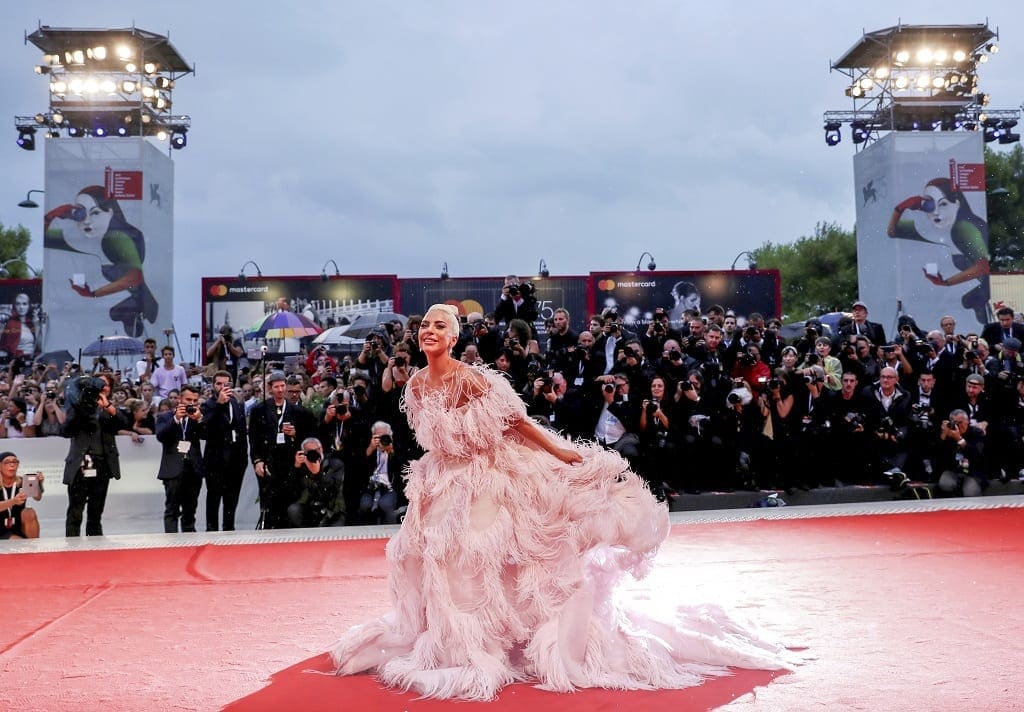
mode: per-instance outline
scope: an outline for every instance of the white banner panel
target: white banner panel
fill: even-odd
[[[72,352],[101,337],[114,334],[158,338],[163,330],[171,328],[173,301],[173,161],[147,140],[137,137],[48,139],[46,143],[46,216],[44,222],[44,267],[45,271],[44,308],[50,317],[45,350],[66,349]]]
[[[942,314],[954,315],[963,334],[991,320],[990,299],[988,234],[982,135],[975,132],[892,132],[855,156],[854,163],[857,209],[858,280],[860,297],[868,306],[873,320],[884,324],[890,334],[900,310],[912,316],[923,330],[937,328]]]

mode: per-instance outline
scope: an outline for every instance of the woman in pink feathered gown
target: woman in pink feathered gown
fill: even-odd
[[[700,684],[704,676],[726,674],[728,666],[764,669],[788,668],[786,650],[737,625],[717,606],[681,607],[653,612],[613,594],[623,575],[643,576],[668,530],[668,513],[618,455],[595,446],[570,443],[529,421],[521,401],[503,378],[488,369],[470,367],[449,356],[459,334],[455,308],[437,304],[428,311],[419,329],[419,342],[429,364],[408,382],[404,398],[411,425],[426,454],[411,465],[405,490],[410,504],[401,530],[387,543],[391,613],[349,630],[331,651],[339,676],[373,670],[386,685],[429,697],[489,700],[505,685],[529,680],[548,690],[569,691],[582,687],[630,689],[679,688]]]

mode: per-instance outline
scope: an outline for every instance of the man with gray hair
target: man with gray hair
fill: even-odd
[[[365,464],[367,481],[360,499],[359,512],[362,523],[369,524],[379,523],[392,524],[398,523],[399,510],[404,500],[404,487],[403,472],[406,462],[396,453],[391,424],[383,421],[376,421],[371,428],[371,439],[365,452]]]
[[[945,492],[965,496],[978,496],[988,485],[988,481],[985,466],[984,446],[985,434],[978,426],[971,424],[969,414],[964,409],[955,409],[950,414],[949,420],[943,422],[940,435],[940,445],[944,460],[943,464],[944,468],[938,483],[940,489]]]
[[[299,498],[288,506],[287,515],[292,527],[303,527],[344,526],[346,510],[343,493],[344,467],[339,458],[325,458],[322,445],[317,438],[310,437],[303,440],[300,450],[296,452],[291,477],[299,486]]]

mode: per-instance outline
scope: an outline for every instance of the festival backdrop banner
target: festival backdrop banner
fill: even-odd
[[[951,313],[966,332],[990,320],[990,281],[987,274],[989,256],[983,140],[980,132],[892,132],[854,156],[856,198],[859,297],[867,304],[873,320],[883,323],[889,331],[900,313],[910,314],[922,328],[936,328],[942,315]]]
[[[423,314],[434,303],[447,303],[457,306],[463,316],[473,312],[484,314],[495,310],[501,295],[504,277],[480,278],[455,278],[444,280],[438,278],[400,279],[402,309],[408,314]],[[534,325],[536,336],[543,346],[546,335],[544,320],[552,318],[555,309],[564,308],[569,311],[571,328],[578,331],[586,325],[586,278],[581,276],[535,278],[524,281],[532,285],[538,304],[538,318]]]
[[[261,347],[266,346],[269,353],[291,354],[299,351],[300,345],[312,338],[265,338],[253,333],[263,320],[282,308],[303,316],[322,330],[350,324],[358,318],[389,319],[397,315],[396,302],[398,291],[396,275],[351,276],[332,277],[325,282],[318,276],[248,278],[243,282],[236,277],[205,277],[202,281],[203,329],[204,352],[225,325],[231,328],[235,339],[243,341],[243,347],[250,359],[261,352]],[[332,346],[348,342],[340,337]]]
[[[663,308],[668,312],[672,326],[679,328],[682,315],[687,309],[696,309],[704,314],[711,305],[719,305],[740,315],[758,312],[767,318],[779,315],[781,304],[779,270],[732,270],[728,271],[673,271],[612,273],[604,272],[592,272],[589,277],[592,299],[591,308],[596,314],[613,307],[622,315],[625,325],[635,332],[637,328],[646,329],[656,308]]]
[[[44,267],[46,278],[44,306],[49,318],[45,349],[75,349],[104,335],[120,334],[140,338],[155,337],[171,327],[173,307],[173,160],[146,139],[139,137],[113,137],[109,138],[58,138],[46,140],[45,174]]]
[[[0,281],[0,363],[15,357],[28,361],[41,354],[45,330],[49,323],[42,306],[42,279],[5,279]]]

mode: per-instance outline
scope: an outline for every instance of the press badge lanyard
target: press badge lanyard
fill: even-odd
[[[17,481],[16,478],[12,485],[10,493],[9,494],[6,486],[0,485],[3,488],[5,500],[12,500],[17,492]],[[5,527],[13,527],[14,523],[13,512],[13,505],[12,503],[5,516]]]

